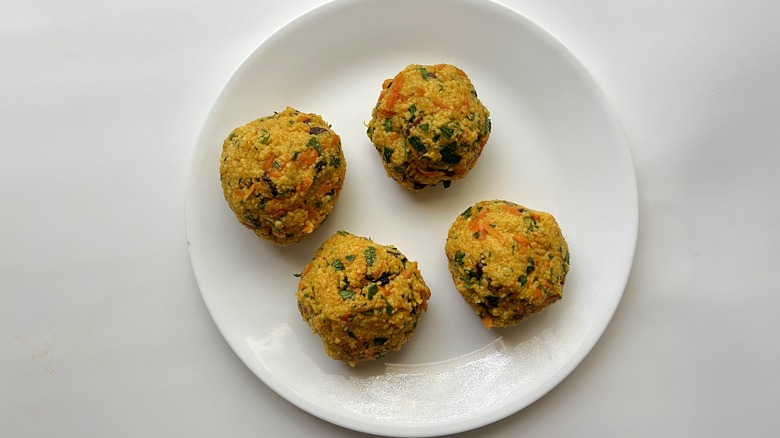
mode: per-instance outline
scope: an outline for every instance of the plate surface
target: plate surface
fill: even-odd
[[[477,0],[338,0],[304,14],[272,35],[251,54],[228,82],[207,119],[192,158],[186,198],[186,224],[191,261],[202,296],[219,330],[242,361],[267,385],[295,405],[323,419],[348,428],[381,435],[414,436],[444,435],[476,428],[515,413],[551,390],[581,362],[603,333],[623,293],[634,254],[638,214],[636,180],[628,146],[620,124],[587,71],[561,43],[529,19],[499,4]],[[322,115],[342,138],[347,167],[345,186],[335,210],[321,228],[297,246],[282,248],[264,242],[238,223],[222,197],[218,169],[222,141],[234,127],[288,106]],[[393,244],[418,264],[432,292],[428,314],[424,315],[412,340],[400,352],[351,368],[326,356],[319,339],[300,318],[294,297],[298,274],[325,238],[341,228],[384,244]],[[455,290],[447,270],[444,244],[450,224],[467,206],[484,199],[505,199],[554,214],[571,249],[571,268],[561,301],[516,328],[486,330]],[[408,192],[388,177],[364,131],[383,82],[409,64],[452,63],[466,71],[491,115],[494,131],[478,163],[465,179],[419,193]]]

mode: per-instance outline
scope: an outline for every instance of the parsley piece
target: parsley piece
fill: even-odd
[[[332,265],[336,271],[340,271],[344,270],[344,266],[341,261],[342,260],[336,259],[331,263],[331,267]]]
[[[368,287],[368,291],[367,298],[370,300],[372,300],[378,291],[378,288],[376,284],[374,283],[373,283]]]
[[[441,152],[443,162],[449,164],[457,164],[461,162],[462,158],[460,154],[455,153],[456,146],[457,146],[456,142],[451,142],[440,149],[440,154]]]
[[[465,254],[463,251],[457,250],[454,256],[454,260],[457,264],[461,265],[463,264],[463,260],[465,256]]]
[[[425,152],[427,149],[426,145],[424,144],[420,138],[415,136],[412,136],[408,138],[409,142],[414,149],[419,152]]]
[[[312,147],[316,149],[318,153],[318,155],[322,155],[322,147],[321,145],[316,138],[317,137],[311,137],[306,146],[308,147]]]
[[[392,148],[384,147],[383,152],[383,157],[385,162],[390,162],[392,158],[392,153],[393,155],[394,149]]]
[[[263,128],[260,132],[259,137],[258,137],[260,141],[262,144],[266,144],[268,141],[270,137],[270,135],[268,131],[264,129]]]
[[[339,293],[339,294],[344,300],[349,299],[354,299],[355,293],[354,291],[346,290],[341,290]]]
[[[529,216],[524,216],[524,221],[526,224],[528,233],[529,232],[537,231],[538,227],[536,220],[533,217]]]
[[[374,263],[376,258],[376,248],[372,246],[370,246],[365,249],[364,254],[364,255],[366,262],[369,266],[373,266]]]

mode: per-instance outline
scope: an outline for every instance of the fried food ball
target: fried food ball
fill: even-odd
[[[323,243],[302,273],[296,295],[301,316],[321,338],[327,354],[334,359],[341,360],[353,367],[359,361],[379,358],[392,351],[398,350],[412,337],[422,313],[426,311],[430,293],[415,262],[409,260],[393,246],[385,246],[340,230]]]
[[[240,223],[261,237],[282,246],[298,242],[318,228],[325,220],[334,207],[344,182],[346,167],[340,138],[319,115],[302,113],[288,106],[284,111],[255,120],[233,130],[224,141],[220,162],[220,176],[224,197]]]
[[[419,190],[442,182],[447,187],[451,181],[465,177],[476,163],[490,135],[491,129],[490,113],[477,97],[477,93],[469,78],[461,69],[449,64],[425,65],[411,64],[393,78],[384,81],[377,103],[372,112],[372,118],[368,125],[367,134],[381,157],[387,175],[408,189]]]
[[[478,202],[458,216],[449,230],[445,248],[449,269],[458,292],[481,319],[486,328],[513,326],[562,298],[563,287],[569,268],[570,257],[567,244],[555,219],[551,214],[530,209],[508,201],[493,200]]]

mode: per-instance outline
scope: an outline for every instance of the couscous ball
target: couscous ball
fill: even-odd
[[[332,359],[343,360],[353,367],[359,361],[379,358],[392,351],[398,350],[412,337],[422,313],[426,311],[430,293],[415,262],[408,260],[396,247],[380,245],[366,238],[339,231],[323,243],[302,273],[296,295],[301,316],[321,338],[326,352]]]
[[[445,247],[449,270],[458,291],[471,308],[475,311],[487,328],[512,326],[561,299],[566,276],[569,270],[570,255],[567,244],[555,219],[551,214],[530,209],[508,201],[494,200],[478,202],[459,215],[450,228]]]
[[[368,126],[367,134],[379,154],[387,174],[407,189],[419,190],[442,182],[447,187],[452,180],[463,178],[474,167],[490,135],[491,129],[490,113],[480,101],[470,79],[461,69],[449,64],[425,65],[411,64],[393,78],[385,80]]]
[[[298,242],[318,228],[325,220],[334,207],[344,182],[346,166],[340,138],[319,115],[302,113],[288,106],[284,111],[252,121],[233,130],[224,141],[220,162],[220,175],[224,197],[240,222],[259,236],[279,245],[287,245]]]

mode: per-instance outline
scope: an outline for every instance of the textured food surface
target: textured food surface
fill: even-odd
[[[458,216],[449,230],[445,248],[449,269],[458,292],[481,319],[486,327],[513,326],[562,298],[563,288],[570,261],[568,247],[557,222],[551,214],[530,209],[508,201],[492,200],[478,202]]]
[[[379,154],[387,174],[404,187],[415,190],[422,189],[443,182],[446,186],[453,180],[463,178],[474,167],[489,137],[491,129],[490,113],[480,101],[471,80],[461,69],[449,64],[425,65],[411,64],[393,78],[384,81],[377,103],[373,110],[367,133]]]
[[[353,366],[359,361],[379,358],[392,351],[398,350],[412,337],[422,313],[427,310],[427,303],[430,293],[415,262],[408,260],[396,247],[380,245],[366,238],[339,231],[329,238],[316,252],[312,260],[303,270],[296,295],[301,316],[321,338],[326,352],[332,358],[344,361]]]
[[[346,165],[339,137],[319,115],[302,113],[288,106],[284,111],[252,121],[233,130],[224,141],[220,162],[220,176],[224,197],[240,222],[259,236],[279,245],[287,245],[298,242],[318,228],[325,220],[334,207],[344,182]]]

